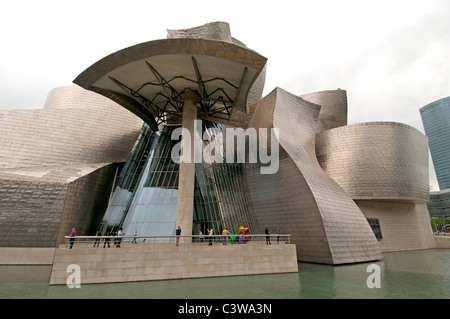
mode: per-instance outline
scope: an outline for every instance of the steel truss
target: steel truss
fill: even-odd
[[[170,119],[182,118],[183,106],[184,102],[183,97],[185,91],[190,90],[196,92],[199,116],[204,116],[210,118],[215,118],[223,120],[229,120],[238,99],[248,68],[244,66],[239,84],[235,85],[223,77],[216,77],[204,80],[201,75],[196,59],[192,56],[192,63],[195,71],[196,79],[191,79],[181,75],[166,79],[147,61],[144,61],[156,80],[143,83],[139,88],[135,90],[112,76],[108,76],[110,80],[130,95],[145,108],[150,110],[155,116],[157,125],[165,122]],[[196,85],[192,87],[185,87],[181,91],[174,88],[171,83],[179,78]],[[161,90],[151,97],[144,96],[143,89],[148,86],[153,86],[160,87]],[[212,82],[217,82],[213,90],[208,92],[205,85]],[[234,96],[230,96],[225,90],[232,88],[235,92]]]

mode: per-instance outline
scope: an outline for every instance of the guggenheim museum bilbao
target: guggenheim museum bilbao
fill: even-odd
[[[49,92],[43,109],[0,111],[0,245],[4,247],[58,247],[74,226],[80,235],[94,235],[99,228],[104,235],[121,227],[126,235],[152,236],[173,235],[180,225],[184,235],[206,233],[209,228],[219,235],[224,227],[236,235],[241,226],[248,227],[250,233],[262,234],[267,230],[290,235],[300,261],[336,264],[381,260],[383,252],[431,248],[435,247],[427,206],[429,191],[427,137],[416,129],[402,123],[374,122],[347,125],[347,92],[341,89],[296,95],[278,87],[263,97],[267,59],[231,36],[229,24],[216,22],[189,29],[169,30],[167,38],[135,45],[111,54],[90,66],[75,78],[73,86],[56,88]],[[201,136],[200,149],[204,150],[222,132],[227,135],[230,128],[246,133],[239,147],[238,137],[227,140],[226,147],[237,151],[229,158],[218,148],[210,152],[216,160],[212,161],[202,157],[200,161],[174,160],[173,151],[178,146],[182,156],[192,156],[196,147],[188,147],[196,132]],[[253,156],[250,131],[267,136],[267,143],[258,143],[258,156]],[[237,160],[242,149],[246,160]],[[271,172],[263,171],[276,162]]]

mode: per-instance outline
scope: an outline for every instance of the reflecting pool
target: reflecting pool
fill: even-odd
[[[378,262],[333,266],[299,262],[299,273],[208,278],[142,282],[82,285],[78,288],[71,289],[66,286],[48,286],[52,266],[0,266],[0,298],[5,299],[64,299],[68,298],[103,299],[128,298],[139,299],[143,298],[152,299],[278,299],[403,299],[413,298],[434,299],[448,299],[450,295],[450,248],[412,251],[384,253],[384,259]],[[368,278],[377,274],[367,269],[372,264],[379,266],[379,288],[368,288]]]

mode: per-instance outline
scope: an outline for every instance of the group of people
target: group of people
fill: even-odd
[[[123,228],[121,228],[117,231],[110,231],[106,233],[106,236],[115,237],[113,240],[114,244],[117,248],[121,247],[122,238],[121,237],[125,235],[123,232]],[[111,238],[107,237],[104,238],[104,243],[103,248],[107,247],[105,246],[107,245],[109,249],[110,247],[110,242]],[[95,240],[93,248],[94,247],[99,247],[100,238],[99,240],[99,238]],[[102,232],[98,229],[96,235],[97,236],[102,236]]]
[[[224,227],[222,233],[222,239],[223,245],[227,245],[228,239],[232,234]],[[214,230],[212,229],[207,229],[209,244],[207,245],[212,245],[213,240],[213,236]],[[179,239],[181,235],[181,227],[177,225],[176,234],[176,246],[179,246]],[[268,229],[265,229],[266,239],[266,243],[267,245],[271,245],[270,236],[271,238],[270,233]],[[279,243],[280,239],[280,228],[276,226],[275,231],[277,241],[277,245]],[[199,232],[199,238],[202,243],[203,240],[202,234],[203,236],[203,234],[201,230]]]
[[[271,245],[270,237],[270,233],[268,229],[266,227],[265,231],[266,237],[266,243],[267,245]],[[277,240],[277,245],[279,242],[280,238],[279,234],[280,236],[280,231],[279,227],[276,227],[275,231]]]
[[[109,237],[114,237],[113,241],[115,246],[119,248],[121,247],[122,238],[121,237],[125,235],[123,232],[123,228],[118,229],[120,230],[114,231],[116,232],[112,231],[107,232],[106,236],[109,236],[104,238],[104,243],[103,248],[107,247],[105,246],[107,245],[109,249],[110,247],[110,242],[111,238]],[[72,228],[69,248],[72,249],[74,244],[77,233],[76,229]],[[94,242],[93,248],[94,247],[99,247],[100,242],[100,238],[96,238]],[[96,233],[96,236],[103,236],[99,228]]]
[[[208,239],[208,245],[212,245],[214,236],[213,237],[214,231],[213,229],[207,229]],[[222,232],[223,238],[223,245],[226,245],[227,243],[227,235],[231,235],[231,234],[225,227]],[[177,226],[176,233],[175,232],[176,238],[176,246],[179,246],[179,239],[181,235],[181,227],[179,226]],[[203,241],[203,237],[202,236],[203,234],[201,230],[199,232],[199,236],[200,241]]]
[[[123,228],[121,228],[115,232],[111,231],[107,232],[104,242],[103,249],[107,245],[110,249],[110,237],[114,237],[113,241],[115,246],[120,248],[121,246],[122,239],[121,237],[125,235],[123,232]],[[223,245],[227,245],[228,239],[232,234],[224,227],[222,233],[222,239]],[[75,228],[73,228],[70,237],[70,244],[69,248],[72,249],[77,233]],[[209,245],[213,244],[214,233],[214,229],[207,229]],[[176,237],[176,246],[179,246],[179,241],[181,234],[181,227],[177,226],[175,233]],[[270,233],[268,229],[265,229],[266,241],[266,245],[271,245],[270,237]],[[276,227],[275,231],[277,240],[277,243],[279,243],[280,235],[279,237],[280,231],[279,227]],[[100,242],[100,238],[95,239],[93,247],[99,247]],[[137,243],[137,232],[134,232],[134,238],[132,243]],[[103,236],[99,228],[96,233],[96,236]],[[199,233],[201,241],[203,239],[201,230]]]

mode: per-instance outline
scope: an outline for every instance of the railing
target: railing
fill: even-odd
[[[434,235],[437,236],[450,236],[450,233],[447,231],[434,231]]]
[[[106,248],[117,247],[135,247],[145,245],[165,246],[192,245],[207,245],[252,244],[264,244],[268,245],[277,244],[290,244],[290,234],[268,235],[263,234],[241,235],[202,235],[180,236],[77,236],[73,237],[69,236],[65,236],[64,246],[68,248],[77,248],[102,247]]]

